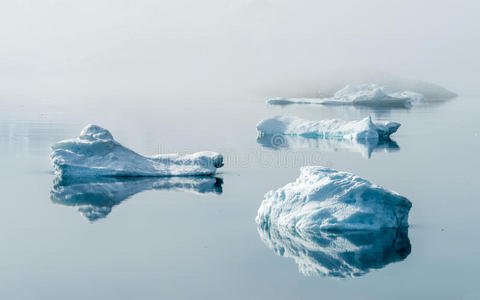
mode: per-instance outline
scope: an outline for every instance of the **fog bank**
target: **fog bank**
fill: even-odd
[[[73,92],[124,92],[154,94],[166,93],[207,94],[247,91],[264,93],[310,91],[329,82],[342,81],[352,74],[386,73],[404,78],[433,82],[459,93],[477,91],[476,80],[480,67],[478,57],[480,38],[480,22],[476,16],[480,6],[477,1],[337,1],[333,2],[270,0],[201,1],[185,0],[160,2],[147,0],[134,1],[88,0],[76,2],[70,1],[37,0],[33,1],[5,1],[0,4],[0,92],[33,92],[41,91],[50,93]]]

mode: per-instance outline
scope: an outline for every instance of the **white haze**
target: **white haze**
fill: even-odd
[[[434,82],[458,93],[475,93],[480,66],[480,22],[478,17],[479,1],[391,1],[379,0],[357,1],[217,0],[209,1],[187,0],[165,1],[141,0],[132,1],[112,0],[55,1],[51,0],[20,0],[0,2],[0,93],[116,93],[169,94],[182,93],[186,95],[224,93],[237,93],[241,91],[275,93],[276,87],[298,90],[347,73],[380,71],[407,78]]]

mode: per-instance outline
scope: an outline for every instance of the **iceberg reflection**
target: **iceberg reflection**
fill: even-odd
[[[262,147],[275,150],[286,149],[316,149],[322,152],[357,152],[366,158],[370,158],[373,152],[392,152],[401,150],[396,142],[390,139],[384,139],[362,142],[353,140],[333,139],[312,138],[308,137],[283,135],[276,134],[272,135],[264,135],[257,137],[257,143],[261,145]]]
[[[50,194],[51,201],[58,204],[77,207],[81,215],[91,222],[104,218],[111,212],[113,206],[117,205],[134,195],[143,191],[152,190],[169,190],[189,192],[199,194],[205,194],[209,193],[218,194],[222,194],[222,188],[223,180],[217,177],[203,176],[195,177],[102,177],[80,178],[56,178]]]
[[[380,269],[391,263],[404,260],[411,253],[411,246],[408,236],[408,228],[390,229],[378,231],[323,232],[298,232],[273,226],[269,227],[259,227],[258,232],[263,242],[278,255],[294,259],[298,266],[300,272],[306,276],[317,275],[339,278],[352,278],[362,276],[374,269]]]

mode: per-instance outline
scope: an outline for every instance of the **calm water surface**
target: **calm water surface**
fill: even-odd
[[[193,299],[197,298],[222,299],[480,299],[477,271],[480,267],[478,172],[480,147],[479,100],[474,96],[461,96],[449,102],[415,107],[409,110],[376,110],[347,107],[298,106],[267,106],[263,97],[243,95],[189,98],[108,96],[61,96],[1,95],[0,114],[0,159],[3,196],[0,202],[0,298],[5,299]],[[266,192],[295,180],[302,165],[321,165],[352,172],[408,197],[413,202],[408,233],[393,241],[389,236],[356,239],[358,251],[346,247],[346,236],[312,237],[295,237],[276,232],[263,233],[254,222],[256,212]],[[99,182],[73,182],[64,183],[55,181],[49,159],[50,145],[59,140],[76,137],[86,123],[94,123],[109,129],[118,141],[142,154],[207,150],[223,152],[227,158],[225,166],[213,181],[182,181],[154,180]],[[368,116],[401,122],[402,126],[393,137],[397,145],[377,149],[370,154],[364,149],[345,150],[341,145],[313,145],[300,142],[284,147],[269,147],[256,139],[255,124],[263,118],[286,113],[313,120],[325,118],[359,119]],[[294,255],[326,264],[326,271],[335,269],[335,262],[327,258],[339,253],[318,252],[317,245],[331,246],[341,253],[336,262],[349,261],[362,271],[354,278],[341,279],[330,276],[306,275]],[[387,245],[391,242],[400,243],[398,252]],[[334,247],[331,241],[343,241]],[[280,248],[272,249],[272,242]]]

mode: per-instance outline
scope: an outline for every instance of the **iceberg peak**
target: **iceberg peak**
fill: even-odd
[[[97,125],[92,124],[88,124],[81,132],[79,138],[79,139],[90,140],[88,141],[99,140],[114,140],[113,136],[112,135],[108,130],[101,127]]]

